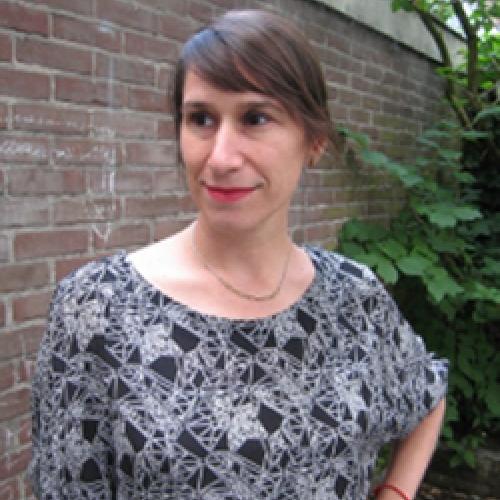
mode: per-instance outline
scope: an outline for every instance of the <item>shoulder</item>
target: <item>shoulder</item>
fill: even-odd
[[[364,264],[358,262],[336,252],[313,246],[306,246],[306,250],[311,258],[316,268],[327,280],[334,281],[347,281],[359,286],[376,287],[380,286],[379,280],[370,268]]]
[[[129,268],[126,263],[126,250],[119,250],[113,254],[89,262],[71,272],[59,281],[54,292],[53,300],[53,304],[63,303],[67,305],[82,306],[86,303],[97,301],[112,297],[116,292],[117,288],[125,281],[125,276],[129,272]]]

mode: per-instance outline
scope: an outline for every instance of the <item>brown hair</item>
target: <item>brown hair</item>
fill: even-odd
[[[328,105],[326,86],[320,65],[307,39],[295,26],[284,18],[269,12],[257,10],[236,10],[228,12],[192,36],[184,46],[175,70],[171,98],[177,140],[179,136],[182,116],[181,111],[185,78],[188,70],[193,69],[206,81],[221,89],[231,91],[253,91],[276,98],[298,122],[303,125],[306,139],[311,142],[319,138],[332,139],[333,134]]]

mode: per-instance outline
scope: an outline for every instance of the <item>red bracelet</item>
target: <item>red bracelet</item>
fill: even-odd
[[[374,493],[375,497],[377,497],[380,492],[384,489],[388,489],[393,491],[400,495],[400,497],[404,500],[410,500],[410,498],[399,488],[391,484],[387,483],[384,483],[379,485],[375,488]]]

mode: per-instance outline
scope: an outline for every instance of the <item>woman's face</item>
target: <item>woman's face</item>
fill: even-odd
[[[200,213],[200,219],[222,230],[235,229],[252,230],[266,227],[272,230],[286,226],[289,204],[298,183],[303,165],[316,158],[320,152],[319,146],[309,146],[306,142],[303,127],[297,123],[276,99],[255,92],[230,92],[218,89],[190,70],[186,76],[183,95],[182,116],[180,131],[180,146],[189,188]]]

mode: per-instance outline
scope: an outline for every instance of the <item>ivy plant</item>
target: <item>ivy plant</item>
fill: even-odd
[[[363,162],[383,171],[397,180],[405,195],[404,207],[386,225],[354,219],[344,225],[339,236],[339,251],[371,267],[391,290],[401,308],[416,330],[424,336],[429,349],[449,359],[451,364],[447,413],[443,434],[444,442],[452,452],[451,465],[466,464],[475,466],[475,449],[489,437],[500,436],[500,180],[498,169],[500,162],[500,105],[497,88],[500,77],[500,38],[493,28],[494,17],[499,15],[499,3],[480,0],[470,3],[468,10],[460,0],[393,0],[393,9],[416,12],[434,39],[443,59],[438,71],[447,82],[446,98],[456,119],[443,120],[416,139],[421,153],[410,161],[395,160],[371,148],[367,137],[344,128],[339,128]],[[463,63],[453,66],[439,26],[453,14],[462,25],[466,43]]]

